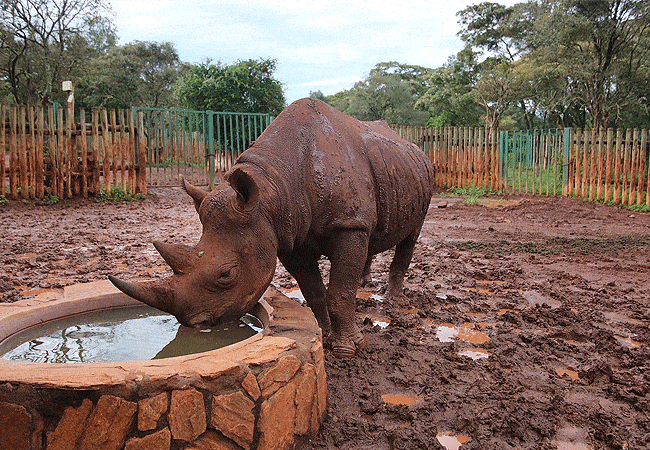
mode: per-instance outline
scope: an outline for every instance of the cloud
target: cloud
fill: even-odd
[[[288,102],[307,95],[311,89],[331,94],[330,88],[346,89],[365,77],[377,63],[388,61],[437,67],[462,48],[462,43],[456,34],[459,29],[456,12],[471,4],[470,0],[451,1],[435,0],[359,0],[354,2],[333,0],[187,0],[180,2],[174,0],[111,0],[121,44],[135,40],[173,42],[183,61],[197,63],[208,58],[226,63],[253,58],[273,58],[279,60],[276,76],[285,85]]]

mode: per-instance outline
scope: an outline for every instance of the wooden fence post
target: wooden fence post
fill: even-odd
[[[612,165],[613,161],[613,151],[612,147],[613,141],[613,128],[607,128],[607,134],[605,150],[606,154],[605,171],[605,183],[604,188],[605,190],[604,201],[607,202],[611,201],[612,195],[612,179],[613,169]]]
[[[26,109],[25,105],[20,105],[18,111],[19,129],[20,133],[18,151],[20,184],[21,192],[21,197],[26,198],[30,196],[30,190],[28,166],[26,122]]]
[[[646,151],[648,143],[648,130],[641,130],[641,144],[639,150],[639,173],[637,186],[637,190],[636,201],[637,206],[641,206],[643,203],[643,187],[644,183],[650,182],[646,176],[647,171],[646,162]],[[648,200],[646,196],[646,203],[648,203]]]
[[[74,136],[73,134],[75,129],[74,118],[74,110],[69,108],[65,109],[62,108],[62,114],[65,118],[66,125],[65,144],[64,148],[65,150],[65,170],[66,192],[66,198],[72,198],[73,194],[72,185],[72,169],[74,149]]]
[[[637,129],[634,129],[632,135],[632,139],[630,143],[629,154],[628,186],[627,189],[628,194],[627,201],[627,205],[633,205],[635,202],[635,196],[636,192],[635,187],[635,175],[637,155],[638,131]]]
[[[650,206],[650,165],[649,163],[646,172],[646,206]],[[644,148],[644,153],[646,156],[650,156],[650,146],[647,144],[650,144],[650,143],[646,143],[646,145]],[[644,130],[644,134],[647,139],[649,131],[650,130]]]
[[[5,196],[7,187],[6,178],[6,150],[7,146],[6,137],[7,133],[6,132],[6,106],[0,103],[0,150],[1,148],[0,157],[0,196]]]
[[[36,153],[36,123],[34,106],[29,106],[27,110],[29,130],[27,150],[27,165],[29,174],[27,180],[29,187],[29,195],[30,199],[34,199],[36,196],[37,183],[36,162],[37,158]]]
[[[108,195],[110,192],[110,157],[109,153],[111,152],[110,147],[111,147],[109,129],[108,114],[106,109],[102,108],[100,111],[101,119],[102,152],[103,189]]]
[[[622,171],[621,200],[621,204],[628,205],[629,203],[628,175],[631,166],[630,161],[630,153],[632,145],[632,130],[627,129],[625,134],[625,138],[623,146],[623,162]]]
[[[88,148],[86,123],[85,110],[80,108],[80,135],[81,157],[82,161],[81,162],[81,191],[83,198],[88,198]]]
[[[45,188],[44,184],[45,180],[44,165],[44,111],[42,106],[38,106],[36,113],[36,130],[35,153],[35,168],[36,180],[35,192],[36,198],[42,199],[45,195]]]
[[[596,191],[596,200],[601,200],[603,197],[604,159],[604,148],[603,143],[605,136],[605,131],[602,127],[598,130],[597,161],[597,177],[596,184],[597,182]]]
[[[92,191],[95,196],[99,195],[101,191],[100,174],[100,139],[101,139],[99,130],[100,116],[99,108],[94,107],[91,112],[91,121],[92,157]]]

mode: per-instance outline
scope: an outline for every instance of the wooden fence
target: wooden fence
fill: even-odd
[[[625,130],[608,128],[599,130],[581,129],[571,130],[571,146],[568,167],[568,174],[564,194],[585,199],[628,205],[650,205],[650,146],[648,130],[630,129]]]
[[[147,192],[146,176],[144,168],[146,143],[143,134],[138,135],[134,116],[131,110],[110,110],[95,108],[88,114],[83,109],[79,111],[78,122],[68,110],[52,105],[48,107],[17,105],[0,105],[0,148],[2,152],[0,160],[0,194],[15,199],[42,199],[49,195],[61,198],[97,196],[102,190],[108,192],[118,187],[131,194]]]
[[[593,201],[600,201],[626,205],[650,205],[650,140],[648,130],[630,129],[571,129],[555,130],[493,131],[482,128],[456,128],[396,127],[397,132],[403,137],[415,143],[429,155],[434,167],[436,185],[441,188],[478,186],[491,191],[510,193],[528,193],[542,195],[566,195]]]
[[[204,112],[200,120],[191,116],[140,110],[109,110],[94,107],[90,113],[80,109],[77,122],[68,110],[56,106],[42,107],[18,105],[0,105],[0,194],[11,198],[42,199],[50,195],[62,198],[95,196],[118,187],[131,194],[147,192],[148,177],[155,178],[151,168],[167,168],[172,160],[202,173],[210,169],[211,183],[223,157],[235,156],[271,122],[267,116],[215,119],[220,113]],[[627,205],[650,205],[650,142],[648,130],[583,129],[504,131],[463,127],[397,127],[397,133],[421,147],[431,158],[437,187],[478,187],[495,192],[572,196],[588,200]],[[238,126],[220,129],[221,121]],[[247,129],[240,124],[256,124]],[[170,116],[173,120],[156,119]]]
[[[501,181],[499,167],[499,144],[497,131],[483,128],[457,127],[403,127],[395,127],[397,132],[404,138],[418,145],[430,158],[434,168],[436,186],[441,188],[448,187],[454,187],[465,188],[474,186],[493,191],[501,190]]]
[[[48,107],[17,105],[0,105],[0,194],[13,199],[43,199],[49,195],[61,198],[98,196],[102,192],[110,192],[117,187],[130,194],[147,193],[147,186],[178,186],[180,176],[197,185],[213,185],[217,174],[227,171],[238,156],[272,122],[269,114],[259,114],[148,108],[133,108],[129,110],[109,110],[94,107],[89,113],[81,109],[75,118],[69,110],[53,105]]]

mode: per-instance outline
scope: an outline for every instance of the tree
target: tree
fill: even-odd
[[[650,59],[650,3],[645,0],[533,0],[507,7],[494,3],[482,3],[459,12],[463,29],[459,34],[472,47],[503,57],[512,63],[512,80],[518,82],[518,98],[516,102],[528,127],[539,121],[546,123],[555,119],[559,125],[596,126],[621,126],[637,115],[630,111],[647,111],[647,87],[650,77],[647,70]]]
[[[570,0],[563,5],[565,13],[553,16],[557,23],[568,23],[562,29],[560,45],[557,53],[559,61],[571,60],[574,65],[571,75],[574,80],[574,92],[581,98],[585,98],[585,105],[591,116],[594,127],[612,125],[616,122],[617,112],[629,106],[639,104],[634,94],[634,87],[641,77],[647,79],[647,73],[639,70],[647,66],[650,56],[650,46],[647,40],[650,26],[650,4],[645,0]]]
[[[84,31],[89,31],[93,23],[108,8],[102,0],[1,0],[2,8],[0,15],[0,76],[5,80],[11,95],[16,102],[47,102],[64,99],[65,95],[54,88],[65,78],[69,77],[79,69],[87,54],[88,44],[83,35]]]
[[[415,108],[428,112],[431,116],[426,125],[433,126],[476,126],[480,125],[482,109],[471,93],[478,79],[479,69],[477,54],[468,46],[455,56],[451,57],[445,65],[431,71],[426,75],[429,88],[416,102]]]
[[[327,101],[339,110],[359,119],[369,121],[382,119],[392,124],[401,125],[424,125],[429,117],[429,113],[416,110],[414,106],[418,99],[428,88],[426,75],[432,70],[421,66],[401,64],[396,62],[385,62],[377,64],[364,81],[357,82],[352,89],[335,95],[327,97]]]
[[[208,61],[198,65],[191,65],[185,74],[179,78],[175,86],[176,94],[181,106],[189,109],[254,113],[268,113],[272,115],[278,115],[285,107],[285,99],[281,83],[272,76],[276,66],[276,61],[271,59],[240,61],[231,65],[225,65],[221,63],[214,64]]]
[[[325,95],[324,95],[322,91],[318,90],[319,91],[310,91],[309,97],[312,98],[314,98],[323,101],[327,101],[327,99]]]
[[[127,108],[132,106],[169,107],[174,106],[173,85],[181,70],[181,63],[177,52],[172,43],[141,42],[137,41],[110,49],[107,54],[98,56],[89,63],[91,71],[77,80],[77,90],[78,104],[83,107],[100,106],[112,108]]]
[[[479,4],[470,6],[456,13],[460,18],[459,22],[462,28],[459,34],[462,39],[473,47],[482,48],[496,55],[505,57],[510,61],[514,61],[520,55],[527,50],[528,44],[525,37],[531,25],[531,20],[524,5],[518,4],[511,7],[507,7],[497,3],[484,2]]]
[[[477,102],[485,108],[485,122],[487,127],[494,129],[499,128],[499,122],[501,117],[512,104],[518,99],[520,90],[518,80],[513,74],[512,65],[506,61],[500,61],[496,57],[494,62],[489,69],[484,69],[479,80],[476,84],[472,93]]]

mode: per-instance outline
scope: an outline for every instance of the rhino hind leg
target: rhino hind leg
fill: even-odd
[[[397,244],[395,248],[395,254],[389,270],[389,274],[388,287],[386,293],[386,298],[395,300],[403,295],[403,282],[405,275],[413,256],[414,248],[421,230],[421,224],[415,231],[410,234],[402,241]]]
[[[371,266],[374,254],[368,254],[361,278],[361,287],[373,286],[373,282],[371,272]]]

